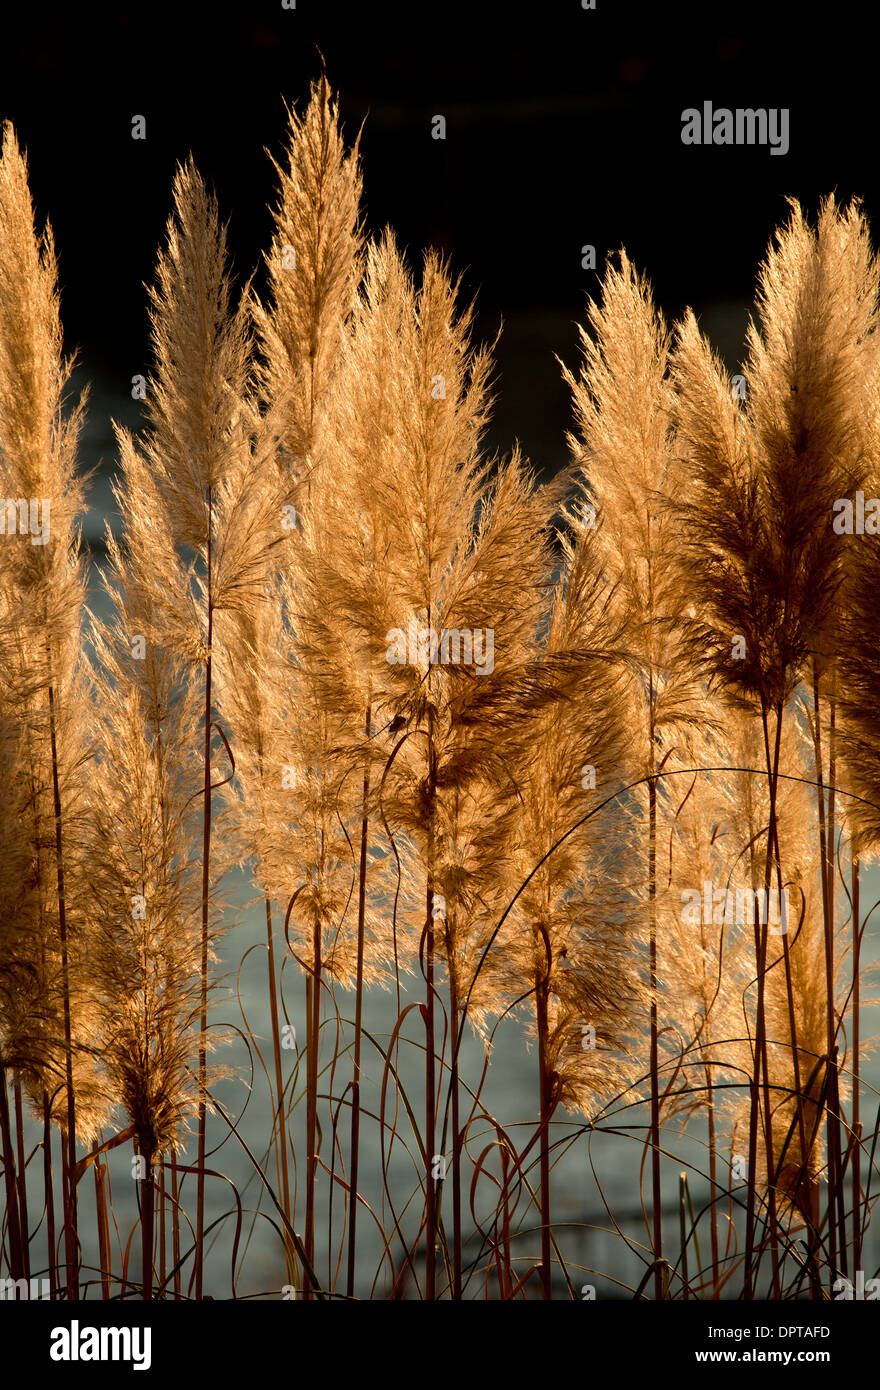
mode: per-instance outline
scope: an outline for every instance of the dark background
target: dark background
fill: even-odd
[[[392,223],[415,264],[428,242],[446,250],[480,308],[479,331],[488,336],[506,323],[498,354],[498,406],[492,443],[506,450],[517,436],[537,466],[554,470],[564,459],[569,400],[553,355],[576,361],[574,322],[598,284],[597,274],[581,268],[581,245],[595,244],[600,273],[606,253],[623,245],[651,278],[660,304],[671,318],[692,303],[731,367],[736,365],[759,259],[792,194],[814,211],[824,192],[862,196],[870,216],[876,200],[875,54],[862,7],[846,2],[816,10],[788,3],[704,5],[596,0],[596,11],[584,11],[579,0],[516,3],[415,0],[409,5],[302,0],[286,11],[279,0],[250,0],[231,6],[178,4],[30,5],[6,25],[0,64],[0,117],[12,120],[28,152],[37,211],[53,223],[60,260],[67,345],[80,347],[84,375],[97,383],[96,407],[116,396],[131,419],[130,377],[150,368],[144,292],[167,214],[174,164],[190,151],[219,194],[241,279],[256,266],[269,239],[273,172],[264,148],[279,154],[286,126],[282,98],[301,103],[324,58],[350,137],[365,122],[362,143],[368,230]],[[709,99],[717,106],[790,107],[790,152],[782,158],[765,148],[687,147],[681,144],[681,111]],[[446,142],[431,139],[433,114],[447,117]],[[134,114],[146,116],[147,140],[130,139]],[[91,441],[112,452],[112,435],[95,424]]]

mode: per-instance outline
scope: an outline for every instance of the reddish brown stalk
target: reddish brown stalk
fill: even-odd
[[[277,1168],[284,1215],[289,1223],[291,1219],[287,1147],[288,1139],[284,1099],[284,1087],[281,1055],[279,1019],[276,990],[276,975],[272,915],[270,899],[266,896],[265,904],[267,935],[269,999],[272,1032],[276,1094],[275,1099],[276,1110],[275,1121]],[[291,1283],[296,1283],[295,1272],[295,1258],[288,1236],[285,1232],[285,1246],[288,1277]]]
[[[426,1192],[426,1299],[435,1300],[436,1237],[436,1191],[433,1173],[435,1134],[435,1084],[434,947],[433,919],[429,916],[429,924],[425,930],[425,959],[427,1000],[425,1008],[426,1042],[426,1126],[425,1143],[427,1163]],[[429,914],[433,912],[433,892],[429,887],[427,895],[427,909]]]
[[[16,1170],[12,1140],[5,1065],[0,1060],[0,1140],[2,1151],[9,1235],[10,1255],[10,1270],[13,1278],[23,1277],[23,1263],[21,1250],[20,1217],[20,1210],[16,1192]]]
[[[756,1193],[755,1172],[757,1160],[757,1137],[759,1106],[759,1094],[762,1058],[763,1024],[763,973],[761,964],[760,927],[756,921],[755,934],[756,971],[758,978],[758,1002],[756,1010],[756,1023],[753,1074],[750,1078],[750,1098],[747,1167],[748,1180],[744,1266],[745,1276],[743,1294],[744,1299],[751,1300],[753,1296],[753,1261]]]
[[[755,902],[754,923],[757,988],[755,1035],[754,1072],[750,1084],[750,1106],[746,1232],[744,1299],[751,1300],[754,1296],[754,1287],[757,1274],[757,1265],[753,1268],[755,1241],[755,1207],[757,1190],[756,1177],[758,1145],[758,1121],[763,1099],[765,1143],[767,1158],[769,1220],[774,1292],[778,1298],[779,1275],[773,1152],[769,1068],[767,1051],[765,1005],[765,983],[769,911]],[[776,731],[772,765],[768,764],[768,785],[770,797],[770,815],[764,873],[764,904],[768,905],[776,830],[776,791],[781,745],[782,703],[776,707]],[[767,714],[765,701],[762,696],[762,720],[766,726]],[[764,1081],[763,1092],[761,1085],[762,1068]],[[763,1241],[758,1250],[758,1265]],[[769,751],[769,739],[764,744]]]
[[[458,1053],[459,1049],[459,995],[451,936],[447,928],[447,960],[449,975],[450,1003],[450,1031],[451,1065],[450,1074],[452,1133],[452,1189],[453,1211],[453,1274],[452,1299],[458,1301],[462,1299],[462,1236],[460,1159],[461,1151],[459,1079]]]
[[[652,1193],[654,1280],[655,1300],[660,1301],[664,1296],[662,1264],[662,1205],[660,1155],[660,1105],[657,990],[656,882],[656,824],[657,816],[656,783],[652,779],[648,784],[649,806],[649,901],[650,923],[649,959],[650,1015],[650,1106],[651,1113],[649,1139],[652,1151]],[[654,738],[652,725],[650,741],[650,771],[654,772]]]
[[[48,694],[52,771],[59,926],[62,963],[63,1009],[64,1027],[67,1117],[66,1136],[66,1165],[68,1176],[68,1186],[65,1193],[64,1221],[68,1299],[78,1300],[79,1257],[77,1229],[77,1199],[75,1178],[76,1160],[76,1120],[73,1078],[73,1060],[68,939],[63,853],[62,820],[53,686],[51,682],[51,651],[47,652],[50,675]]]
[[[57,1268],[55,1215],[51,1144],[52,1128],[50,1105],[48,1094],[44,1089],[43,1096],[43,1155],[44,1193],[47,1227],[48,1271],[50,1286],[50,1293],[53,1299],[57,1291]]]
[[[172,1228],[173,1291],[175,1300],[179,1300],[181,1296],[181,1283],[180,1268],[181,1256],[180,1233],[180,1198],[178,1168],[176,1161],[176,1151],[172,1150],[170,1154],[170,1163],[172,1178],[171,1198],[172,1206],[171,1218]]]
[[[510,1238],[509,1186],[510,1176],[510,1157],[505,1139],[498,1131],[501,1142],[502,1186],[502,1208],[503,1214],[501,1238],[501,1257],[499,1267],[499,1287],[501,1299],[510,1299],[512,1284],[512,1272]]]
[[[63,1130],[61,1136],[61,1156],[62,1160],[61,1177],[61,1195],[63,1224],[62,1229],[65,1242],[65,1260],[66,1262],[70,1247],[70,1236],[67,1216],[70,1206],[70,1196],[73,1179],[69,1164],[69,1147],[66,1134]],[[65,1294],[69,1298],[69,1264],[65,1262]]]
[[[717,1208],[716,1130],[714,1096],[711,1065],[703,1052],[703,1062],[707,1086],[708,1141],[709,1147],[709,1184],[711,1197],[710,1220],[710,1228],[712,1259],[712,1299],[716,1300],[720,1297],[719,1286],[719,1250]]]
[[[828,1155],[828,1175],[829,1197],[828,1226],[829,1260],[832,1272],[838,1269],[837,1224],[831,1205],[841,1177],[838,1171],[839,1153],[835,1139],[839,1137],[834,1111],[836,1100],[836,1023],[834,1009],[833,877],[833,847],[829,845],[829,832],[831,828],[826,812],[825,788],[821,730],[820,678],[814,664],[813,673],[813,732],[815,755],[816,785],[819,824],[825,951],[826,1010],[826,1044],[828,1076],[825,1090]]]
[[[26,1178],[26,1161],[24,1143],[24,1130],[21,1085],[17,1074],[14,1079],[14,1100],[17,1146],[17,1174],[20,1214],[20,1228],[22,1247],[22,1259],[24,1276],[30,1279],[29,1231]]]
[[[654,665],[652,659],[649,663],[648,733],[649,771],[651,778],[648,783],[649,818],[648,871],[649,929],[650,1047],[649,1054],[650,1088],[650,1118],[649,1141],[652,1152],[652,1199],[654,1278],[654,1294],[656,1302],[664,1298],[664,1282],[662,1262],[662,1201],[660,1151],[660,1117],[659,1046],[657,987],[656,849],[657,821],[657,785],[654,779],[656,738]],[[655,610],[654,575],[649,551],[648,570],[648,608],[653,617]],[[647,521],[648,534],[650,538],[652,521],[649,507]]]
[[[99,1262],[102,1293],[102,1297],[105,1301],[111,1299],[110,1267],[111,1263],[109,1233],[105,1185],[106,1166],[97,1158],[94,1165],[94,1177],[96,1208],[96,1221],[99,1249]]]
[[[206,1145],[207,1019],[210,867],[211,813],[212,658],[213,620],[212,581],[212,489],[209,484],[206,556],[207,580],[207,650],[205,666],[204,743],[204,794],[201,919],[201,971],[200,1028],[198,1058],[199,1104],[198,1111],[197,1209],[195,1252],[195,1299],[202,1299],[204,1228]]]
[[[786,919],[783,925],[782,944],[786,984],[788,1016],[801,1162],[801,1171],[798,1183],[797,1202],[809,1229],[808,1245],[812,1251],[818,1228],[818,1188],[810,1177],[810,1153],[812,1145],[807,1144],[797,1022],[795,1008],[795,996]],[[778,791],[778,770],[782,708],[776,707],[776,744],[773,763],[771,759],[768,723],[766,710],[762,711],[762,725],[766,765],[770,790],[770,846],[774,856],[780,914],[782,918],[783,892],[778,820],[776,808]],[[810,1259],[810,1277],[817,1297],[815,1261]],[[803,1183],[808,1188],[804,1196],[800,1190]],[[775,1171],[771,1176],[771,1187],[775,1184]]]
[[[315,1188],[317,1172],[317,1092],[319,1069],[319,1042],[321,1003],[322,937],[320,920],[316,920],[313,927],[313,950],[314,972],[307,979],[307,1110],[305,1250],[308,1263],[313,1270],[315,1266]],[[306,1269],[303,1278],[303,1298],[311,1300],[313,1288],[311,1277]]]
[[[536,1027],[538,1043],[540,1125],[539,1156],[541,1244],[541,1283],[543,1300],[548,1301],[552,1299],[550,1168],[549,1163],[549,1124],[551,1113],[553,1085],[548,1069],[547,1049],[549,1032],[548,1012],[551,946],[546,931],[542,928],[541,937],[546,956],[545,967],[536,969]]]
[[[165,1168],[164,1161],[160,1160],[159,1169],[158,1199],[159,1217],[159,1261],[158,1276],[160,1289],[163,1297],[166,1277],[166,1209],[165,1174]]]
[[[434,807],[436,792],[436,765],[433,735],[433,715],[429,710],[428,832],[427,859],[426,923],[424,933],[425,973],[427,994],[424,1012],[426,1035],[425,1151],[427,1163],[426,1186],[426,1298],[432,1302],[435,1298],[436,1242],[436,1192],[433,1172],[436,1133],[435,1068],[434,940],[433,922],[434,900],[433,878],[434,860]]]
[[[861,1268],[861,1236],[860,1213],[861,1194],[860,1171],[861,1145],[860,1098],[860,956],[861,941],[860,920],[860,863],[858,855],[852,858],[853,963],[852,1038],[852,1130],[855,1139],[852,1162],[853,1246],[853,1270]]]
[[[155,1186],[153,1171],[154,1151],[142,1147],[141,1154],[146,1169],[141,1186],[141,1229],[142,1269],[142,1296],[145,1301],[152,1301],[153,1293],[153,1265]]]
[[[843,1119],[840,1108],[837,1036],[839,1024],[835,1014],[833,988],[834,956],[834,901],[836,830],[835,826],[837,749],[836,744],[836,666],[832,666],[832,684],[829,713],[828,839],[826,847],[828,858],[829,905],[831,912],[831,929],[830,938],[832,989],[829,1005],[833,1026],[834,1047],[831,1055],[833,1108],[831,1119],[834,1136],[835,1164],[837,1176],[836,1194],[837,1200],[838,1243],[842,1273],[846,1276],[848,1271],[847,1258],[845,1195],[844,1187],[847,1156],[842,1154],[843,1137],[842,1133]],[[852,1152],[849,1145],[846,1153]]]
[[[778,1300],[781,1296],[781,1275],[780,1266],[775,1165],[772,1146],[772,1111],[767,1053],[766,1028],[763,1040],[764,1062],[764,1085],[763,1090],[764,1130],[766,1138],[768,1181],[768,1191],[767,1202],[768,1210],[767,1229],[770,1247],[772,1271],[772,1297]],[[768,929],[765,925],[761,932],[763,969],[766,975],[768,940]],[[759,1246],[755,1272],[756,1276],[764,1245],[764,1236]]]
[[[761,1065],[761,1046],[763,1039],[763,1029],[760,1010],[756,1024],[754,1060],[754,1073],[750,1080],[749,1136],[747,1162],[748,1181],[744,1267],[745,1276],[743,1298],[750,1301],[753,1297],[753,1265],[756,1185],[754,1177],[757,1158],[757,1135]],[[759,978],[759,1005],[763,1003],[763,991],[761,985],[761,974],[759,928],[755,928],[756,967]]]
[[[840,1102],[839,1079],[839,1069],[837,1063],[837,1048],[835,1047],[832,1062],[831,1085],[831,1113],[834,1118],[835,1142],[835,1169],[837,1181],[833,1195],[836,1210],[837,1232],[837,1246],[839,1253],[839,1269],[845,1277],[848,1272],[848,1256],[846,1232],[845,1182],[847,1166],[852,1155],[852,1139],[843,1151],[841,1145],[841,1128],[843,1121]]]
[[[313,1151],[313,1094],[311,1081],[314,1046],[313,1037],[313,1006],[314,980],[313,973],[309,972],[306,976],[305,1000],[306,1014],[306,1170],[305,1177],[306,1199],[306,1213],[304,1242],[308,1264],[314,1267],[314,1258],[313,1217],[311,1203],[311,1158]],[[307,1268],[303,1273],[302,1297],[306,1301],[311,1300],[311,1284]]]
[[[346,1289],[348,1298],[354,1297],[358,1200],[361,1056],[366,884],[368,837],[368,819],[367,808],[370,792],[370,773],[369,758],[365,758],[363,777],[361,835],[359,865],[355,1021],[352,1092],[350,1155],[350,1197],[347,1276]],[[371,704],[367,702],[365,718],[365,737],[370,738],[371,718]]]

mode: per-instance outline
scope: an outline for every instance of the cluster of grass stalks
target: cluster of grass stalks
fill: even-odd
[[[118,429],[120,534],[108,530],[104,604],[90,605],[78,528],[86,486],[76,463],[85,402],[69,407],[52,234],[36,232],[24,158],[8,125],[0,159],[0,471],[7,526],[0,543],[0,746],[5,794],[0,861],[0,1265],[14,1281],[46,1276],[53,1297],[202,1298],[210,1272],[211,1127],[238,1140],[253,1165],[278,1266],[295,1297],[581,1298],[583,1277],[554,1222],[554,1166],[573,1148],[624,1135],[641,1151],[641,1234],[609,1221],[640,1270],[631,1288],[644,1298],[827,1297],[862,1268],[878,1133],[877,1105],[866,1114],[862,870],[880,843],[880,665],[875,638],[879,523],[851,535],[835,524],[841,499],[880,496],[880,274],[861,209],[825,201],[813,226],[795,203],[765,255],[740,377],[732,380],[690,313],[669,327],[624,252],[609,267],[581,332],[582,362],[564,372],[573,396],[572,464],[544,485],[520,454],[487,456],[492,363],[447,264],[430,251],[416,277],[390,233],[364,234],[358,145],[346,146],[324,77],[287,130],[262,286],[235,290],[219,208],[191,161],[180,167],[150,297],[153,360],[140,436]],[[212,1019],[224,963],[244,955],[224,899],[242,869],[253,884],[264,931],[269,1038]],[[498,1117],[485,1098],[495,1036],[518,1019],[524,1116]],[[220,1099],[223,1078],[242,1073],[242,1049],[265,1078],[270,1130],[254,1140]],[[120,1236],[110,1185],[110,1152],[131,1144],[139,1218]],[[678,1180],[669,1138],[687,1131],[706,1159]],[[51,526],[46,544],[27,534],[18,500],[40,499]],[[93,1169],[95,1230],[84,1230],[81,1184]],[[678,1222],[664,1221],[664,1177],[679,1182]],[[388,1026],[367,1030],[364,1005],[375,993]],[[232,1292],[243,1212],[238,1192]]]

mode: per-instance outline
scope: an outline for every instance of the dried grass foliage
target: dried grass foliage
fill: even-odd
[[[609,267],[581,330],[578,371],[563,368],[573,399],[572,468],[543,485],[518,448],[500,460],[486,453],[493,363],[448,264],[430,251],[415,275],[390,231],[365,239],[358,143],[348,147],[324,76],[301,114],[290,110],[262,300],[252,282],[236,291],[218,205],[190,159],[178,169],[149,303],[154,357],[142,434],[118,430],[120,536],[107,535],[108,621],[90,619],[78,530],[86,489],[77,462],[84,401],[68,410],[53,238],[36,233],[24,159],[8,126],[0,160],[0,489],[10,498],[50,498],[52,539],[44,547],[6,536],[0,546],[0,762],[8,791],[0,848],[0,1061],[34,1106],[88,1151],[103,1132],[130,1129],[151,1167],[186,1150],[212,1102],[205,1053],[223,1040],[205,1022],[217,985],[224,884],[233,865],[248,870],[287,960],[308,982],[309,1187],[318,1158],[317,1087],[322,1025],[348,989],[424,984],[457,1038],[467,1021],[489,1053],[495,1025],[513,1011],[537,1046],[541,1103],[530,1142],[496,1131],[506,1167],[488,1241],[496,1262],[505,1246],[513,1182],[533,1145],[543,1164],[535,1201],[549,1230],[549,1122],[559,1106],[588,1126],[641,1101],[693,1130],[708,1122],[713,1165],[751,1133],[752,1207],[768,1211],[769,1232],[746,1250],[746,1271],[803,1227],[813,1262],[825,1257],[814,1221],[818,1188],[845,1123],[853,967],[832,858],[871,856],[880,841],[880,668],[871,636],[879,574],[875,537],[836,534],[832,505],[878,479],[878,267],[862,210],[824,201],[814,228],[796,203],[766,253],[746,343],[744,401],[690,311],[670,328],[625,252]],[[785,939],[721,918],[685,920],[681,900],[706,882],[746,897],[768,886],[788,890],[795,918]],[[433,1124],[444,1086],[453,1107],[455,1184],[481,1100],[461,1121],[458,1043],[440,1050],[429,1022],[426,1091]],[[493,633],[493,665],[432,659],[425,649],[389,660],[393,632]],[[284,1192],[288,1266],[315,1292],[313,1206],[301,1248]],[[437,1236],[431,1184],[425,1184],[426,1217],[400,1262]],[[461,1193],[457,1186],[452,1291],[462,1290]],[[714,1231],[710,1290],[723,1279]],[[664,1258],[655,1224],[648,1268]],[[67,1157],[67,1226],[75,1160]],[[270,1139],[288,1145],[286,1115]],[[548,1293],[548,1245],[537,1268]]]

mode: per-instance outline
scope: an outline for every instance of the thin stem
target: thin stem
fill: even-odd
[[[104,1301],[111,1299],[111,1289],[110,1272],[111,1260],[105,1184],[106,1166],[97,1158],[93,1164],[96,1207],[96,1221],[99,1249],[99,1260],[102,1294]]]
[[[68,1298],[78,1300],[79,1256],[77,1230],[77,1196],[74,1175],[76,1167],[76,1114],[73,1075],[73,1058],[69,958],[62,829],[62,820],[54,693],[51,681],[51,649],[47,653],[50,676],[48,696],[52,773],[59,931],[61,949],[67,1116],[66,1139],[66,1164],[68,1183],[65,1193],[65,1240]]]
[[[861,1269],[861,1236],[860,1215],[861,1193],[860,1169],[861,1147],[860,1096],[860,960],[861,941],[860,920],[860,861],[858,855],[852,857],[853,953],[852,1048],[853,1052],[852,1071],[852,1128],[855,1139],[852,1162],[853,1238],[853,1269]]]
[[[160,1290],[164,1290],[165,1285],[167,1265],[166,1252],[166,1209],[165,1168],[164,1161],[160,1159],[159,1168],[158,1199],[159,1215],[159,1259],[158,1278]]]
[[[835,1012],[834,991],[834,899],[836,844],[836,825],[835,821],[836,801],[837,751],[836,726],[837,719],[836,680],[836,665],[832,664],[829,706],[829,773],[828,796],[828,838],[826,849],[828,856],[828,892],[831,915],[830,962],[832,985],[829,1007],[833,1028],[834,1047],[831,1052],[833,1111],[829,1119],[833,1132],[835,1158],[838,1237],[841,1267],[844,1276],[848,1274],[847,1261],[845,1194],[844,1189],[846,1157],[843,1153],[842,1117],[840,1108],[837,1033],[839,1025]]]
[[[141,1229],[142,1267],[142,1296],[145,1301],[152,1301],[153,1291],[153,1254],[155,1187],[153,1172],[153,1152],[142,1148],[141,1153],[145,1166],[145,1173],[141,1188]]]
[[[764,1081],[763,1094],[764,1124],[768,1193],[768,1221],[772,1266],[772,1283],[773,1297],[777,1299],[781,1296],[777,1217],[776,1168],[774,1155],[767,1030],[766,1025],[766,990],[767,958],[769,942],[769,895],[774,861],[778,865],[777,800],[778,774],[781,754],[782,706],[781,701],[775,709],[776,723],[772,766],[768,763],[770,809],[764,879],[763,911],[755,914],[762,919],[756,929],[760,939],[760,968],[759,991],[762,1020],[762,1052]],[[765,727],[765,750],[769,751],[766,705],[762,702],[762,721]],[[757,1254],[759,1265],[763,1246],[763,1238]]]
[[[268,960],[268,983],[274,1059],[276,1119],[276,1154],[284,1213],[287,1220],[291,1220],[287,1147],[288,1137],[284,1100],[284,1088],[280,1041],[280,1031],[276,987],[276,973],[271,902],[267,895],[265,902]],[[288,1275],[292,1283],[296,1284],[294,1256],[289,1240],[285,1236],[285,1245]]]
[[[536,970],[536,1028],[538,1039],[540,1125],[539,1156],[541,1240],[541,1280],[543,1301],[552,1300],[551,1225],[550,1169],[549,1160],[549,1124],[552,1095],[552,1086],[548,1071],[547,1049],[549,1029],[548,1013],[550,960],[543,967]],[[549,942],[545,936],[542,944],[549,957]]]
[[[25,1150],[24,1143],[24,1126],[22,1104],[22,1096],[20,1080],[16,1073],[13,1086],[17,1145],[17,1175],[19,1198],[23,1272],[26,1278],[30,1279],[30,1264]]]
[[[775,794],[781,746],[781,706],[777,706],[776,734],[772,765],[768,761],[767,770],[771,809],[764,872],[764,911],[756,902],[754,914],[754,930],[757,988],[755,1032],[754,1068],[750,1083],[750,1100],[746,1234],[744,1265],[745,1273],[743,1296],[747,1301],[753,1299],[757,1269],[753,1264],[755,1241],[755,1212],[757,1189],[758,1124],[763,1101],[763,1119],[767,1160],[768,1200],[772,1250],[774,1291],[778,1286],[779,1276],[775,1224],[774,1166],[772,1144],[772,1122],[769,1093],[769,1073],[766,1036],[765,992],[769,892],[773,855],[775,816]],[[762,694],[762,720],[766,725],[767,707]],[[765,748],[769,753],[769,739],[765,739]],[[764,1082],[763,1091],[761,1084],[762,1069]]]
[[[213,521],[212,514],[212,488],[209,484],[207,491],[208,506],[206,551],[207,647],[205,667],[204,740],[204,798],[202,866],[200,994],[200,1024],[198,1058],[199,1103],[198,1114],[197,1207],[195,1253],[195,1299],[202,1299],[204,1240],[206,1140],[207,1032],[209,913],[211,818],[212,649],[213,631],[212,556]]]
[[[172,1202],[172,1239],[173,1285],[174,1299],[179,1300],[181,1296],[181,1276],[180,1272],[181,1258],[180,1225],[180,1194],[178,1166],[176,1160],[176,1151],[172,1149],[170,1155],[170,1163],[172,1178],[171,1198]]]
[[[427,815],[428,825],[426,909],[426,923],[424,933],[425,953],[426,1001],[424,1014],[426,1030],[425,1150],[427,1160],[426,1193],[426,1297],[430,1302],[435,1299],[436,1240],[436,1193],[433,1167],[435,1155],[436,1123],[434,960],[435,946],[433,924],[434,902],[433,874],[434,870],[434,805],[436,793],[436,765],[433,732],[433,711],[429,709],[428,722],[429,726],[428,809]]]
[[[657,988],[656,849],[657,807],[656,784],[652,779],[648,784],[649,808],[649,902],[650,924],[649,960],[650,1016],[650,1125],[649,1140],[652,1151],[652,1193],[654,1280],[655,1299],[660,1302],[664,1296],[663,1274],[661,1265],[663,1245],[662,1232],[662,1200],[660,1154],[660,1108]],[[654,741],[653,733],[650,742],[650,761],[652,774],[654,770]]]
[[[360,1105],[361,1058],[366,887],[369,818],[368,807],[370,791],[370,762],[367,754],[364,763],[360,852],[359,860],[355,1024],[350,1142],[350,1199],[347,1278],[346,1287],[348,1298],[354,1297],[358,1201]],[[365,737],[369,739],[371,724],[371,704],[368,699],[365,714]]]
[[[709,1180],[711,1197],[710,1224],[712,1263],[712,1300],[719,1299],[719,1250],[716,1179],[717,1179],[715,1105],[711,1066],[704,1049],[703,1060],[707,1086],[708,1135],[709,1153]]]
[[[13,1278],[21,1277],[23,1272],[23,1264],[21,1252],[20,1211],[16,1191],[16,1172],[11,1130],[7,1089],[6,1068],[0,1060],[0,1143],[2,1143],[2,1152],[8,1219],[10,1254],[10,1270]]]
[[[451,1055],[450,1074],[452,1129],[452,1192],[453,1214],[453,1278],[452,1297],[455,1302],[462,1299],[462,1231],[460,1159],[461,1153],[459,1074],[458,1052],[459,1040],[459,994],[451,933],[447,927],[447,943],[446,950],[449,978],[450,1002],[450,1039]]]
[[[319,1044],[321,1001],[322,933],[320,920],[316,918],[313,927],[313,975],[307,979],[307,1111],[305,1248],[308,1264],[313,1270],[315,1265],[315,1189],[317,1170],[317,1089],[319,1070]],[[311,1300],[313,1289],[311,1277],[306,1269],[303,1284],[304,1299]]]
[[[52,1127],[50,1104],[48,1094],[44,1089],[43,1094],[43,1159],[44,1193],[47,1227],[48,1270],[50,1283],[50,1294],[54,1299],[57,1289],[56,1238],[54,1192],[51,1143]]]
[[[795,1200],[807,1224],[811,1250],[818,1228],[818,1186],[810,1177],[810,1147],[807,1143],[803,1093],[801,1079],[799,1040],[795,1004],[795,993],[789,945],[787,916],[783,923],[783,893],[777,805],[778,791],[779,752],[781,744],[782,703],[776,706],[776,738],[772,762],[770,749],[768,722],[766,709],[762,710],[762,724],[765,755],[770,793],[769,847],[774,857],[780,918],[783,927],[782,940],[791,1051],[801,1163]],[[815,1296],[820,1296],[816,1281],[815,1260],[810,1260],[810,1275]],[[775,1170],[771,1176],[771,1185],[775,1185],[776,1175]],[[765,898],[766,909],[769,914],[769,899]]]
[[[827,1131],[829,1203],[838,1184],[837,1153],[835,1138],[833,1079],[836,1029],[834,1011],[833,890],[833,866],[828,839],[830,826],[827,822],[821,726],[820,678],[814,664],[813,675],[813,728],[817,803],[819,823],[825,953],[826,1013],[826,1045],[828,1077],[826,1088],[826,1127]],[[829,1261],[832,1272],[837,1270],[837,1226],[833,1212],[829,1209],[828,1231]]]

